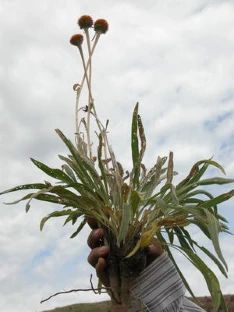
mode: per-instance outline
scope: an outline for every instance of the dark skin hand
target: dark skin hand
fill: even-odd
[[[96,270],[97,275],[100,279],[103,285],[107,287],[109,286],[109,282],[108,275],[105,269],[107,265],[106,263],[106,259],[110,251],[109,246],[102,246],[105,233],[103,229],[97,227],[95,223],[88,219],[88,223],[93,230],[91,232],[89,236],[87,241],[88,245],[91,249],[90,253],[87,260]],[[152,262],[164,252],[159,242],[155,239],[147,248],[147,266]]]

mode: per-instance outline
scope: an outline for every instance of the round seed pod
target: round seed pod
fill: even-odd
[[[83,41],[83,35],[81,34],[77,34],[73,35],[70,39],[70,43],[75,46],[80,47],[82,45]]]
[[[109,27],[109,26],[106,20],[104,19],[99,19],[95,21],[94,25],[94,29],[95,31],[103,34],[106,33]]]
[[[85,15],[81,16],[78,20],[78,24],[82,30],[83,29],[84,29],[92,27],[93,23],[93,18],[92,20],[91,16],[87,15]]]

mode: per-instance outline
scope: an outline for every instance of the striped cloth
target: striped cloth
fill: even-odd
[[[144,307],[141,311],[160,312],[204,312],[204,310],[193,303],[185,297],[185,288],[183,283],[177,271],[172,262],[165,251],[162,255],[155,260],[135,279],[133,284],[131,288],[131,291],[134,297],[139,299]],[[139,312],[137,311],[130,311],[133,312]]]

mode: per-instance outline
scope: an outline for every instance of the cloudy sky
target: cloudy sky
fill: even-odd
[[[60,165],[57,154],[67,152],[53,130],[59,128],[72,138],[75,130],[74,119],[75,94],[72,89],[73,84],[80,81],[82,73],[81,63],[75,48],[69,45],[69,37],[78,31],[77,18],[83,14],[90,14],[95,18],[106,18],[111,26],[109,32],[101,38],[95,54],[93,91],[99,116],[103,120],[110,118],[110,140],[118,157],[127,168],[130,163],[129,137],[131,113],[136,102],[140,101],[140,110],[146,129],[148,149],[145,162],[149,167],[158,155],[167,155],[170,150],[174,151],[175,167],[182,179],[196,160],[212,157],[224,166],[228,177],[234,177],[234,0],[122,0],[98,0],[88,1],[44,0],[38,1],[16,0],[0,0],[1,41],[0,84],[0,189],[3,190],[19,184],[45,180],[45,176],[30,162],[29,157],[33,157],[53,166]],[[68,238],[74,229],[70,226],[62,227],[63,220],[50,221],[42,232],[38,231],[40,219],[54,209],[51,205],[34,202],[29,213],[25,214],[24,205],[4,206],[3,201],[11,201],[22,194],[1,197],[0,206],[0,305],[3,312],[24,312],[39,311],[67,304],[104,300],[105,296],[95,296],[91,293],[82,293],[58,297],[40,306],[40,300],[59,290],[89,287],[89,275],[95,271],[85,262],[89,251],[85,243],[90,229],[84,229],[79,238],[72,240]],[[224,293],[233,293],[234,275],[233,237],[224,235],[221,239],[224,254],[229,265],[229,280],[222,278],[218,272]],[[209,294],[206,287],[196,272],[180,258],[184,271],[197,295]],[[234,232],[234,200],[220,206],[221,213],[230,220],[230,228]],[[215,193],[230,189],[231,185],[221,189],[214,188]],[[218,175],[219,171],[211,170],[209,174]]]

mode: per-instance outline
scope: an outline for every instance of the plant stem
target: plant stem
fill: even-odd
[[[93,106],[93,99],[91,89],[90,82],[87,73],[85,61],[82,48],[83,47],[79,46],[80,56],[81,54],[82,63],[84,68],[84,72],[87,83],[88,90],[89,96],[89,98],[88,109],[90,113],[90,107]],[[88,148],[90,159],[92,159],[91,145],[90,136],[90,125],[87,125],[87,128],[85,129],[87,134],[87,142]],[[90,59],[90,65],[91,63],[91,57]]]
[[[91,49],[89,32],[88,28],[85,28],[84,30],[85,32],[87,44],[88,50],[88,55],[90,60],[90,64],[89,69],[88,76],[89,90],[93,89],[92,88],[91,82],[92,76],[92,62]],[[89,91],[88,100],[88,104],[87,121],[87,140],[90,140],[90,113],[92,108],[93,102],[93,100],[90,92]],[[90,158],[92,158],[92,150],[90,145]]]
[[[87,71],[90,65],[92,56],[93,54],[99,39],[100,35],[101,34],[97,34],[95,38],[95,40],[91,50],[91,53],[86,64],[84,68],[84,72],[83,76],[79,89],[77,90],[76,101],[75,113],[76,127],[76,135],[78,135],[79,127],[79,107],[80,97],[84,84],[87,75]],[[82,62],[83,64],[83,59]],[[87,82],[88,84],[88,79]],[[88,88],[89,90],[89,85]]]

